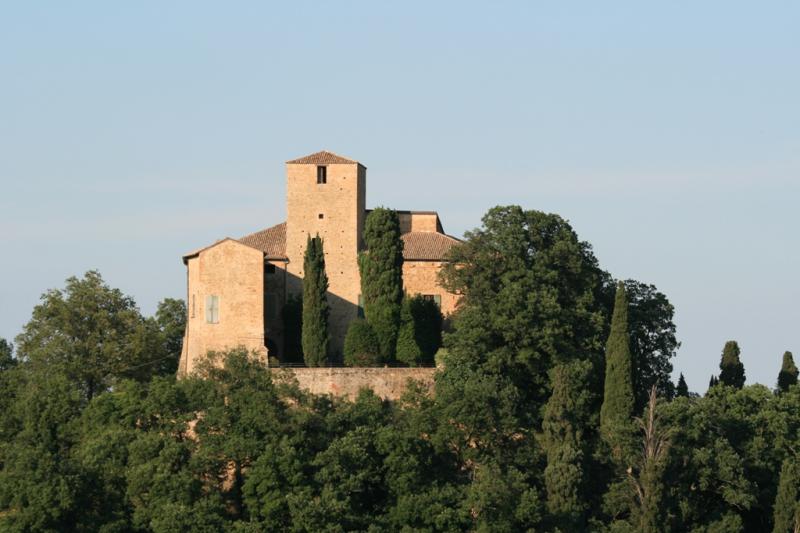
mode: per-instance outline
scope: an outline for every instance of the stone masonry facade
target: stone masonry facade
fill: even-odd
[[[327,274],[329,279],[328,301],[331,307],[330,324],[330,354],[333,359],[340,357],[348,324],[362,313],[360,280],[357,259],[363,248],[363,228],[369,211],[366,207],[366,167],[354,160],[324,151],[287,162],[287,221],[236,239],[226,238],[183,256],[187,271],[187,324],[179,369],[180,374],[190,374],[207,352],[243,347],[266,358],[281,360],[285,357],[282,310],[290,295],[302,295],[303,261],[308,237],[318,235],[323,238]],[[451,248],[461,241],[444,233],[438,213],[429,211],[398,211],[404,248],[403,279],[406,293],[423,295],[436,301],[446,317],[456,309],[457,296],[446,291],[438,282],[438,274]],[[327,388],[334,392],[338,385],[304,386],[309,379],[303,374],[302,385],[307,389]],[[396,385],[384,385],[385,396],[396,396]],[[346,396],[352,396],[349,383],[356,381],[337,375],[336,379],[345,379]],[[393,384],[396,378],[388,376],[377,380]],[[320,373],[307,372],[310,377]]]

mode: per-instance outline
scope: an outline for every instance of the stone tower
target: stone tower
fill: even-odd
[[[298,159],[287,162],[287,203],[286,248],[288,280],[287,291],[291,294],[302,294],[303,262],[308,236],[319,236],[323,239],[327,274],[329,281],[328,301],[331,307],[330,324],[330,351],[332,355],[342,354],[344,338],[349,321],[357,317],[360,292],[360,281],[357,258],[362,245],[362,236],[366,211],[365,203],[366,191],[366,168],[356,161],[323,151]]]

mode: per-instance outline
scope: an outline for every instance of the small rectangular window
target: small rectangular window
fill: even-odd
[[[317,184],[326,184],[327,182],[327,177],[326,170],[327,170],[325,166],[318,166],[317,169]]]
[[[206,306],[205,310],[206,322],[210,324],[215,324],[219,322],[219,297],[216,295],[208,295],[206,298]]]
[[[437,306],[441,308],[441,295],[437,294],[423,294],[422,297],[426,300],[434,301]]]
[[[319,215],[318,213],[318,218],[320,219],[324,219],[324,214],[320,213]]]

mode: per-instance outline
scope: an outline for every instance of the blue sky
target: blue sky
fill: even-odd
[[[438,210],[448,233],[458,235],[476,226],[489,206],[511,203],[563,215],[592,246],[603,267],[616,276],[656,284],[674,303],[681,348],[674,363],[694,391],[704,391],[727,339],[739,340],[749,382],[774,383],[784,349],[800,354],[800,253],[796,231],[800,228],[800,4],[793,2],[401,2],[275,3],[274,2],[18,2],[0,7],[0,281],[0,337],[14,338],[43,292],[89,269],[99,269],[109,283],[132,295],[146,314],[164,297],[182,297],[186,281],[180,254],[224,236],[238,236],[284,220],[284,161],[325,148],[361,160],[368,168],[368,205]]]

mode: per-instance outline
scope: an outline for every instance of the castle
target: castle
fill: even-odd
[[[181,374],[191,373],[198,361],[210,350],[218,351],[240,346],[264,356],[281,360],[284,356],[284,328],[281,311],[289,296],[302,294],[304,255],[308,236],[320,236],[323,240],[329,288],[327,298],[331,309],[329,326],[331,355],[341,354],[348,324],[363,313],[357,256],[364,246],[362,239],[365,220],[369,212],[366,206],[366,167],[359,162],[325,151],[286,162],[287,196],[287,221],[237,239],[226,238],[182,256],[187,269],[187,322],[179,368]],[[450,249],[460,241],[444,233],[438,213],[430,211],[398,211],[403,244],[403,283],[406,294],[420,294],[437,302],[445,317],[455,309],[457,297],[440,286],[437,276]]]

